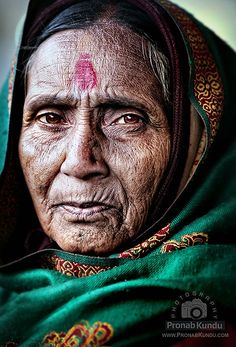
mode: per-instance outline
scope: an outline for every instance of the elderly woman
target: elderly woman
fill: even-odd
[[[235,78],[235,54],[216,36],[184,11],[167,1],[137,0],[80,0],[42,1],[30,0],[17,59],[2,93],[1,102],[2,142],[1,151],[3,166],[0,189],[1,209],[0,229],[2,266],[0,279],[1,289],[0,343],[4,346],[106,346],[134,346],[173,345],[173,339],[167,337],[170,331],[178,338],[189,336],[189,323],[194,333],[219,332],[226,337],[233,325],[229,314],[235,307],[234,293],[236,200],[235,130],[232,110],[233,90],[229,82]],[[203,342],[195,339],[198,346]],[[8,112],[11,120],[8,127]]]

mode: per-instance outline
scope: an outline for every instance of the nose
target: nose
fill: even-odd
[[[69,136],[66,145],[65,158],[61,166],[61,172],[66,175],[75,177],[79,179],[88,180],[92,178],[100,178],[105,177],[109,174],[109,169],[106,163],[103,158],[102,154],[102,150],[91,129],[92,128],[88,125],[78,126],[79,130],[77,129]]]

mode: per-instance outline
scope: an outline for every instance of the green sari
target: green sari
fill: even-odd
[[[196,330],[181,330],[180,326],[171,330],[172,323],[189,320],[191,313],[188,309],[185,318],[180,313],[180,306],[197,298],[207,306],[208,314],[205,320],[218,323],[218,329],[209,330],[213,334],[231,331],[225,340],[214,338],[212,343],[233,344],[231,327],[235,326],[233,316],[236,312],[235,287],[236,254],[235,250],[236,200],[236,151],[235,112],[233,108],[236,74],[235,53],[209,30],[181,9],[167,1],[160,0],[159,3],[175,23],[176,29],[180,31],[188,56],[190,75],[188,87],[188,94],[195,116],[201,118],[203,126],[195,155],[181,190],[171,207],[162,217],[157,230],[139,243],[128,249],[107,257],[92,257],[69,253],[56,249],[43,249],[2,265],[0,276],[0,346],[36,346],[172,346],[191,332],[210,332],[201,326]],[[12,239],[17,232],[18,209],[17,196],[19,185],[16,172],[19,168],[13,157],[15,152],[8,148],[15,148],[18,137],[14,138],[18,128],[11,122],[9,132],[9,116],[13,106],[18,107],[16,88],[18,77],[14,63],[9,78],[2,90],[0,102],[1,134],[1,164],[3,169],[0,189],[1,209],[0,213],[1,249],[10,252]],[[31,1],[28,16],[44,7],[44,2]],[[155,13],[155,2],[141,1],[136,3],[144,7],[149,4]],[[221,321],[226,325],[221,330]],[[177,335],[164,335],[171,332]],[[27,20],[24,35],[27,31]]]

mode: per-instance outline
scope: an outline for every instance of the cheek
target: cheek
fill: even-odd
[[[20,139],[18,148],[19,152],[19,156],[21,165],[24,175],[26,181],[30,192],[38,192],[40,193],[45,192],[50,183],[58,172],[59,170],[63,152],[61,147],[57,145],[50,145],[44,141],[40,136],[35,136],[33,132],[22,132]]]
[[[118,143],[111,145],[109,159],[108,159],[110,168],[121,182],[123,186],[130,196],[135,196],[141,198],[143,194],[152,195],[156,189],[164,173],[169,159],[170,147],[170,137],[168,132],[159,130],[158,134],[150,132],[147,136],[141,137],[134,140]]]

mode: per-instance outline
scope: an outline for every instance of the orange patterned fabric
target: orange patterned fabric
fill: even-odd
[[[161,252],[164,253],[175,251],[175,250],[180,249],[186,248],[190,246],[196,246],[194,245],[204,244],[208,242],[208,234],[204,233],[191,233],[193,234],[188,234],[184,235],[181,237],[181,241],[172,240],[165,242],[164,243],[162,247]]]
[[[210,142],[212,142],[216,134],[220,119],[223,113],[224,101],[224,92],[223,83],[216,64],[207,43],[200,30],[190,17],[179,8],[167,1],[161,0],[160,3],[167,9],[170,14],[172,13],[176,19],[178,24],[183,31],[189,44],[193,58],[195,66],[193,86],[194,88],[194,95],[198,102],[205,112],[210,122]]]
[[[104,271],[108,270],[112,267],[107,266],[87,265],[76,262],[66,260],[56,255],[43,255],[40,259],[40,265],[42,268],[53,269],[58,271],[68,276],[79,277],[84,277],[97,274]]]
[[[134,259],[141,258],[161,244],[167,237],[169,235],[170,225],[168,224],[167,226],[163,228],[145,241],[130,249],[125,251],[120,254],[120,258],[129,258]]]

